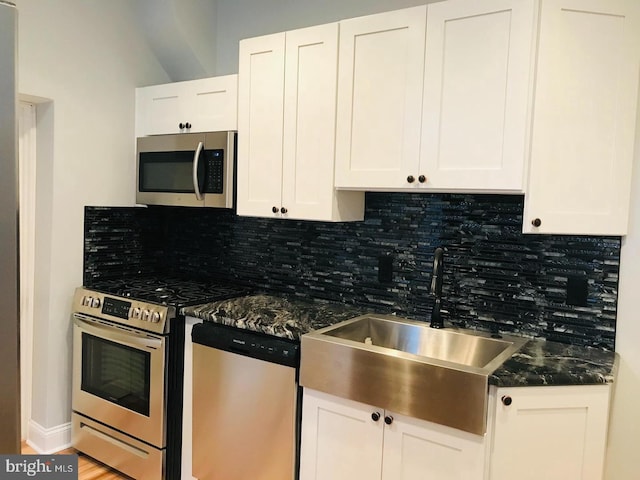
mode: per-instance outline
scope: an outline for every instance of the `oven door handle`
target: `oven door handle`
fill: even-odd
[[[203,148],[203,142],[199,142],[196,150],[194,154],[193,165],[193,183],[195,195],[197,200],[202,200],[203,198],[199,188],[198,170],[199,158]]]
[[[164,339],[160,337],[154,337],[150,335],[127,329],[127,331],[116,326],[107,326],[89,320],[75,313],[73,319],[75,325],[90,334],[120,343],[127,346],[138,349],[143,348],[151,350],[158,350],[162,348]]]

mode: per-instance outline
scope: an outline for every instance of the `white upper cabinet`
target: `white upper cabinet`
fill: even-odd
[[[536,1],[532,0],[484,0],[480,2],[464,0],[449,0],[428,5],[427,17],[424,92],[422,115],[422,139],[419,170],[406,173],[414,176],[416,186],[444,190],[473,190],[524,191],[527,132],[532,76],[531,52],[534,47]]]
[[[627,231],[640,67],[640,3],[636,0],[543,0],[541,10],[529,182],[526,193],[523,232],[554,233],[624,235]]]
[[[281,207],[282,173],[282,149],[283,129],[285,33],[270,35],[241,41],[239,49],[238,141],[237,190],[237,214],[242,215],[260,215],[265,216],[274,209],[278,212]]]
[[[329,24],[246,40],[240,42],[240,55],[238,173],[238,194],[237,211],[239,215],[334,221],[361,220],[364,214],[364,194],[360,192],[336,192],[334,188],[334,171],[338,24]]]
[[[136,88],[136,137],[163,134],[209,132],[237,130],[237,91],[238,75],[229,75],[196,80]]]
[[[407,172],[416,171],[420,147],[420,133],[426,17],[426,6],[416,7],[342,21],[340,27],[338,94],[338,109],[336,139],[336,187],[371,189],[406,186]]]
[[[532,51],[535,35],[536,0],[450,0],[429,5],[349,20],[341,22],[336,177],[337,187],[388,190],[463,191],[494,191],[523,192],[524,183],[528,118],[532,80]]]
[[[334,174],[338,40],[338,23],[286,32],[283,162],[283,177],[282,204],[287,211],[287,217],[317,220],[362,220],[364,213],[364,194],[356,192],[336,192],[334,188]]]

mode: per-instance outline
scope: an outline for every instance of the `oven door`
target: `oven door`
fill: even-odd
[[[162,448],[166,445],[165,432],[166,337],[122,327],[77,313],[73,317],[73,379],[72,406],[74,411],[157,447]]]

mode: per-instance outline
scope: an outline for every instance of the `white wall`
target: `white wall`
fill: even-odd
[[[640,478],[640,457],[638,448],[640,437],[640,308],[639,304],[640,282],[640,99],[638,109],[634,165],[629,233],[623,240],[621,258],[616,335],[616,350],[620,356],[620,366],[615,388],[609,436],[609,446],[606,471],[608,480],[635,480]]]
[[[166,82],[168,78],[134,24],[130,0],[112,0],[105,2],[74,0],[16,0],[19,13],[19,92],[53,100],[38,107],[38,144],[36,260],[34,372],[32,419],[47,432],[70,421],[71,326],[70,319],[71,300],[74,289],[82,284],[83,224],[84,205],[131,205],[134,201],[134,87]]]

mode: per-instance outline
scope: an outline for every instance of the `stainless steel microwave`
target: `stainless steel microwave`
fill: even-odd
[[[153,205],[233,208],[234,188],[235,132],[213,132],[211,133],[164,135],[137,138],[137,181],[136,202],[140,204]]]

